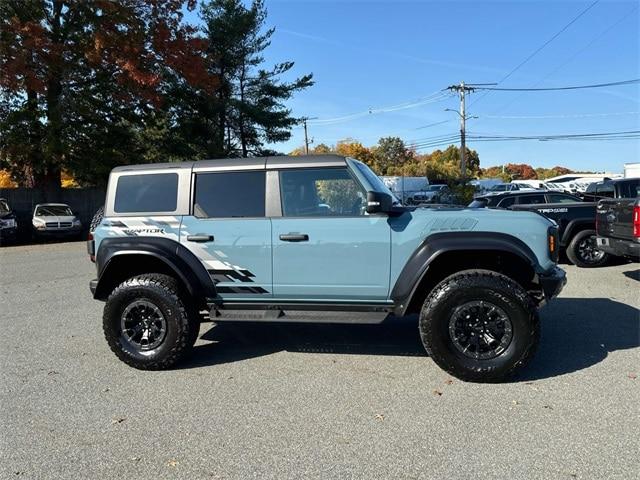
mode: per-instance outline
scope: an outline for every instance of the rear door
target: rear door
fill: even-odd
[[[265,170],[225,171],[199,171],[194,167],[191,215],[183,217],[180,238],[181,243],[191,250],[205,265],[216,287],[217,293],[223,298],[236,300],[245,299],[257,300],[272,297],[271,233],[271,221],[265,215]]]
[[[369,215],[365,213],[366,193],[346,167],[284,169],[277,172],[281,202],[282,217],[272,217],[273,264],[274,294],[277,298],[310,301],[335,301],[387,300],[389,292],[391,229],[385,216]]]

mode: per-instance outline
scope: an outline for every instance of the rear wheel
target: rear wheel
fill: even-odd
[[[188,353],[196,340],[199,328],[199,321],[185,304],[180,295],[177,281],[170,276],[159,274],[145,274],[128,279],[117,287],[108,298],[104,308],[103,327],[106,339],[111,349],[122,361],[135,368],[142,369],[164,369],[172,367]]]
[[[577,233],[570,242],[566,250],[567,258],[575,265],[584,268],[591,268],[603,266],[609,262],[610,258],[609,254],[597,248],[596,233],[594,230],[584,230]]]
[[[420,316],[419,324],[422,341],[429,355],[443,369],[461,380],[477,382],[493,382],[502,380],[527,363],[533,355],[539,341],[540,329],[537,311],[530,297],[518,283],[499,273],[483,270],[467,270],[450,276],[437,285],[425,301]]]

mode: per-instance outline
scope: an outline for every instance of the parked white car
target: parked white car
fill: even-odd
[[[82,225],[80,220],[73,213],[69,205],[58,203],[37,204],[32,218],[32,223],[35,234],[42,237],[66,237],[79,235],[81,233]]]

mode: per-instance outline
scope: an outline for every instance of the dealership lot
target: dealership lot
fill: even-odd
[[[640,280],[638,264],[629,263],[598,269],[579,269],[565,265],[569,282],[561,297],[542,310],[543,340],[534,362],[511,383],[491,385],[465,384],[444,374],[423,352],[412,318],[381,326],[346,326],[202,325],[200,338],[191,359],[173,372],[139,372],[116,360],[101,335],[101,303],[92,300],[87,285],[95,273],[81,242],[3,248],[0,252],[0,378],[1,478],[479,478],[633,478],[637,476],[640,420]]]

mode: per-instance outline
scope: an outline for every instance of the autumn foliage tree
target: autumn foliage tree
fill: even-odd
[[[63,168],[81,177],[91,176],[93,169],[87,162],[121,161],[128,151],[144,149],[138,137],[150,112],[163,101],[164,79],[170,73],[193,85],[203,88],[213,86],[216,79],[206,71],[201,54],[205,44],[194,28],[182,22],[184,0],[132,0],[122,1],[100,0],[3,0],[0,4],[0,144],[0,163],[25,185],[53,189],[60,188],[60,178]],[[196,0],[188,0],[186,8],[195,9]]]

